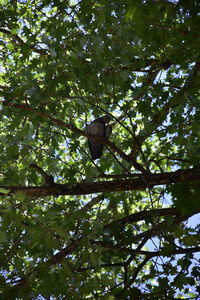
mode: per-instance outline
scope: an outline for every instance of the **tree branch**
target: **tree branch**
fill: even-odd
[[[97,137],[87,133],[86,131],[81,130],[73,125],[54,118],[29,106],[25,104],[20,104],[3,101],[0,101],[4,106],[11,107],[19,109],[30,112],[48,121],[50,121],[54,124],[61,127],[69,129],[76,133],[87,137],[91,137],[96,140],[108,146],[115,152],[119,154],[123,159],[127,161],[135,167],[135,169],[136,169],[144,174],[149,174],[149,171],[148,171],[142,167],[139,163],[137,163],[135,159],[133,159],[131,155],[126,154],[113,143],[108,140],[108,139]]]
[[[17,34],[13,34],[10,30],[4,28],[0,28],[0,32],[1,32],[9,36],[14,39],[15,43],[17,40],[18,45],[22,46],[25,45],[26,45],[26,44],[21,37],[20,38]],[[47,52],[45,49],[39,49],[34,46],[35,45],[30,45],[30,47],[29,45],[30,49],[37,53],[44,55],[48,53]]]
[[[45,184],[50,185],[54,184],[54,179],[52,175],[48,175],[44,170],[37,165],[33,163],[32,162],[29,166],[32,168],[34,168],[44,179],[45,180]]]
[[[129,215],[119,220],[113,222],[106,225],[105,228],[110,228],[108,227],[123,225],[132,223],[137,222],[142,220],[146,220],[147,217],[149,219],[151,216],[152,218],[164,216],[173,216],[171,215],[180,216],[182,215],[180,211],[181,210],[179,210],[175,208],[163,208],[161,209],[156,209],[145,211],[140,211],[140,212]]]
[[[105,192],[110,193],[122,191],[137,190],[145,190],[146,188],[173,183],[179,182],[196,181],[200,181],[200,167],[195,167],[197,168],[175,171],[177,172],[171,172],[161,173],[149,175],[144,177],[139,174],[138,178],[132,179],[117,180],[86,183],[60,184],[54,184],[47,186],[0,186],[0,195],[4,196],[8,195],[12,195],[20,193],[33,197],[41,197],[55,195],[53,196],[64,195],[85,195],[89,194]]]

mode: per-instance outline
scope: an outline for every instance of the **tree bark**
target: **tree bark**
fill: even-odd
[[[191,169],[179,170],[175,172],[171,172],[152,174],[138,174],[138,177],[133,179],[128,179],[108,181],[104,181],[88,183],[59,184],[54,184],[42,186],[28,186],[24,187],[20,186],[0,186],[0,196],[8,196],[17,194],[21,193],[32,197],[42,197],[54,195],[54,196],[65,195],[84,195],[96,193],[106,193],[126,191],[135,190],[144,190],[147,188],[152,188],[159,185],[165,185],[178,182],[200,181],[200,167],[196,167]]]

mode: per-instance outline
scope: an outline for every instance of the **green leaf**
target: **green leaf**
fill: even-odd
[[[4,188],[0,188],[0,193],[5,194],[7,194],[11,191]]]

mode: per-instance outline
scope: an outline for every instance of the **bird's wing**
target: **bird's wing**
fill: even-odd
[[[96,120],[95,120],[87,126],[87,133],[94,135],[98,137],[105,137],[105,125],[102,123]],[[96,141],[92,138],[88,138],[89,149],[91,154],[92,159],[95,159],[100,158],[103,152],[104,145],[97,141]]]
[[[105,137],[108,139],[110,136],[112,132],[112,126],[111,125],[107,125],[105,129]]]

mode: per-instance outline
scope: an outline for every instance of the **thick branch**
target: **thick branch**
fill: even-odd
[[[105,228],[106,228],[110,227],[118,225],[117,226],[125,224],[128,224],[148,219],[152,217],[154,219],[155,217],[168,216],[174,216],[172,215],[178,216],[182,216],[181,211],[176,208],[163,208],[161,209],[154,209],[145,211],[141,211],[127,216],[119,220],[118,220],[106,225]]]
[[[48,186],[37,186],[39,187],[31,186],[24,187],[20,186],[0,186],[0,195],[12,195],[20,193],[33,197],[42,197],[54,195],[54,196],[63,195],[83,195],[103,192],[107,192],[107,193],[123,191],[136,190],[143,190],[147,188],[162,185],[179,182],[196,181],[200,181],[200,167],[190,169],[173,172],[160,173],[152,175],[145,176],[138,175],[138,178],[132,179],[119,180],[109,181],[105,181],[89,183],[61,184],[55,184]]]

